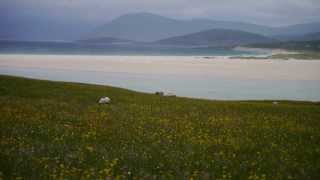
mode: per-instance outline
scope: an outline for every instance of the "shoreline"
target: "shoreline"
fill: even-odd
[[[264,48],[244,47],[240,46],[233,49],[235,50],[247,52],[254,52],[262,54],[263,55],[252,55],[234,56],[229,59],[243,59],[262,60],[298,60],[302,61],[307,60],[320,60],[320,53],[314,51],[298,50],[276,49],[268,48]]]
[[[214,99],[197,97],[183,96],[175,95],[175,94],[172,96],[161,96],[164,97],[186,99],[198,101],[221,102],[234,102],[238,103],[247,102],[279,102],[300,103],[307,103],[316,104],[320,103],[320,100],[307,100],[291,99],[293,100],[287,99]],[[88,83],[82,82],[67,81],[55,80],[50,80],[43,78],[36,78],[23,76],[15,75],[0,74],[0,78],[14,78],[28,81],[40,81],[50,83],[62,83],[78,85],[91,86],[105,87],[119,89],[132,92],[135,93],[139,93],[149,95],[157,95],[156,92],[148,92],[131,89],[123,87],[121,87],[105,84]]]
[[[278,54],[282,54],[295,53],[297,52],[287,50],[285,49],[279,49],[263,48],[257,48],[251,47],[237,46],[239,47],[235,47],[234,50],[248,52],[252,52],[265,53],[271,55]]]
[[[91,71],[129,73],[176,75],[182,75],[230,78],[251,79],[278,80],[320,80],[320,61],[304,61],[296,60],[284,61],[274,60],[262,61],[258,60],[254,61],[250,59],[227,59],[223,57],[217,57],[213,60],[195,56],[108,56],[94,56],[72,55],[14,55],[0,55],[0,67],[23,68],[35,68],[59,70]]]
[[[320,61],[306,61],[292,60],[288,61],[270,60],[265,61],[255,60],[231,59],[218,58],[214,60],[200,57],[154,56],[85,56],[41,55],[0,55],[0,74],[19,76],[37,79],[107,85],[143,92],[153,93],[157,91],[171,92],[178,96],[206,99],[235,100],[269,100],[276,99],[289,100],[316,101],[320,100],[320,94],[318,93],[320,89]]]
[[[35,56],[78,56],[101,57],[189,57],[218,60],[225,59],[251,60],[297,60],[301,61],[308,60],[320,60],[320,53],[309,51],[290,50],[277,48],[266,48],[252,47],[239,46],[229,49],[233,51],[243,52],[247,52],[249,54],[235,55],[178,55],[172,55],[164,54],[166,55],[158,54],[127,54],[95,54],[83,53],[85,54],[79,53],[72,54],[64,53],[25,53],[21,52],[11,53],[10,52],[6,53],[0,53],[0,56],[7,55],[12,55]]]

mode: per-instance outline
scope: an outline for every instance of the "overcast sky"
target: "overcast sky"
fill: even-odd
[[[320,0],[0,0],[0,21],[14,21],[21,18],[28,19],[51,19],[69,21],[87,22],[96,24],[105,23],[122,14],[140,12],[148,12],[179,19],[206,18],[217,20],[241,21],[255,23],[265,25],[279,26],[291,24],[320,21]]]

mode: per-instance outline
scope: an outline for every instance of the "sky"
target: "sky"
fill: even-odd
[[[7,21],[8,23],[24,19],[32,21],[34,19],[85,23],[92,24],[103,24],[121,15],[129,13],[144,12],[153,13],[177,19],[185,19],[206,18],[216,20],[249,22],[263,25],[276,26],[283,26],[293,24],[313,22],[320,22],[320,0],[0,0],[0,22]]]

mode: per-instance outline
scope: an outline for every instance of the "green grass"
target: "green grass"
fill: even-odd
[[[54,179],[58,178],[77,179],[96,179],[110,177],[122,179],[138,178],[151,179],[180,179],[184,178],[221,179],[320,179],[320,103],[280,101],[279,105],[273,105],[271,101],[252,101],[248,102],[218,101],[201,100],[175,97],[164,97],[111,87],[69,83],[43,81],[4,76],[0,76],[0,178],[8,179],[19,177],[30,179]],[[109,96],[112,100],[111,105],[98,105],[97,100],[103,96]]]
[[[266,57],[248,56],[239,56],[231,57],[231,59],[243,59],[258,60],[256,59],[263,60],[277,59],[286,60],[294,59],[297,60],[320,60],[320,52],[308,51],[297,51],[293,52],[287,53],[282,53],[271,55]]]
[[[292,59],[309,60],[320,60],[320,52],[306,51],[297,51],[296,53],[288,54],[276,54],[269,57],[269,59]]]
[[[285,50],[295,52],[293,53],[288,53],[284,54],[284,53],[272,55],[268,57],[264,58],[256,57],[249,57],[249,59],[282,59],[286,60],[290,59],[305,60],[320,60],[320,41],[291,41],[287,42],[280,42],[265,44],[259,44],[249,45],[246,47],[253,48],[257,48],[278,49],[283,49]],[[246,59],[248,58],[242,57],[240,58]]]
[[[248,45],[248,47],[259,48],[278,49],[283,49],[295,51],[306,51],[319,52],[320,50],[320,41],[288,41],[284,42],[279,42],[264,44],[258,44]]]

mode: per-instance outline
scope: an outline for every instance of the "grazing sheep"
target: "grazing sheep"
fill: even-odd
[[[155,95],[162,96],[172,97],[176,97],[176,95],[172,93],[168,92],[164,92],[160,91],[159,92],[155,92]]]
[[[164,96],[164,92],[155,92],[155,95]]]
[[[172,97],[176,97],[176,95],[172,93],[168,92],[167,92],[163,95],[165,96]]]
[[[101,99],[100,97],[99,104],[109,104],[111,101],[112,100],[108,97],[102,97]]]

